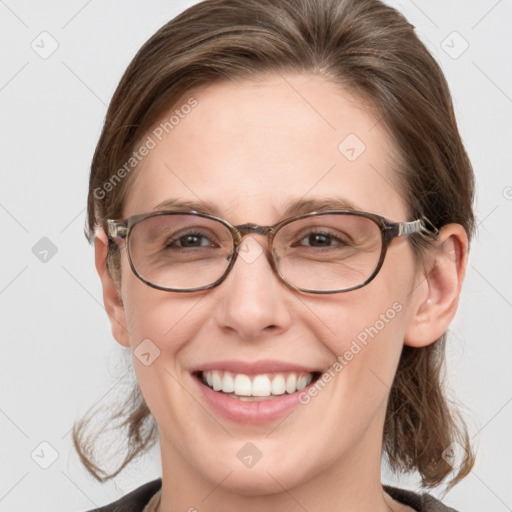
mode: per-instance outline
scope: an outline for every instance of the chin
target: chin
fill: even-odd
[[[291,488],[298,484],[297,475],[293,475],[294,482],[290,482],[291,473],[291,469],[285,471],[281,468],[277,469],[275,465],[273,469],[261,468],[257,471],[255,468],[249,469],[238,469],[232,472],[221,485],[226,491],[235,493],[244,496],[261,496],[282,493],[284,488]]]
[[[305,461],[273,456],[267,458],[263,457],[251,467],[245,467],[237,458],[235,463],[230,459],[224,458],[220,465],[212,461],[203,469],[205,477],[216,485],[222,481],[222,488],[228,492],[232,492],[244,496],[261,496],[282,493],[284,488],[292,488],[300,484],[302,480],[307,479],[306,468],[302,467]]]

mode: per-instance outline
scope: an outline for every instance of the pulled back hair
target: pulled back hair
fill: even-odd
[[[191,7],[166,24],[143,45],[126,70],[110,102],[104,125],[91,165],[85,234],[91,243],[97,228],[107,231],[106,218],[122,218],[125,196],[137,171],[119,172],[153,125],[191,91],[220,81],[251,79],[269,73],[301,72],[319,75],[361,98],[372,107],[392,138],[398,156],[395,171],[411,220],[425,215],[438,229],[449,223],[462,224],[470,240],[474,231],[473,201],[474,189],[473,171],[459,134],[448,87],[440,67],[414,32],[414,28],[400,13],[377,0],[206,0]],[[392,471],[419,472],[424,487],[435,487],[450,476],[449,488],[466,476],[475,462],[467,428],[461,416],[447,398],[443,383],[446,333],[429,346],[418,348],[404,346],[388,401],[383,437],[383,450]],[[114,477],[133,459],[143,453],[158,440],[158,430],[136,382],[125,403],[112,412],[110,422],[126,432],[125,457],[113,471],[104,470],[94,450],[98,430],[91,436],[89,432],[94,415],[90,414],[75,423],[72,436],[79,456],[91,474],[101,481]],[[115,282],[119,282],[120,254],[117,246],[109,244],[106,266]],[[456,441],[468,455],[461,463],[452,468],[442,453]],[[412,236],[413,253],[420,259],[425,248]]]

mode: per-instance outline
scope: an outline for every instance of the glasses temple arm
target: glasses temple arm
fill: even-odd
[[[423,217],[415,221],[407,222],[401,222],[397,224],[398,229],[396,237],[404,236],[416,233],[419,233],[426,237],[435,239],[440,231],[425,217]]]
[[[107,234],[108,238],[112,240],[116,238],[120,238],[124,239],[126,237],[128,230],[126,226],[119,222],[108,218],[107,223]]]

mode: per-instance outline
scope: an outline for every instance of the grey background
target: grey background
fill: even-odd
[[[73,422],[94,403],[107,404],[121,396],[125,354],[112,338],[93,261],[93,250],[83,236],[89,165],[108,103],[125,67],[143,42],[173,16],[194,2],[152,0],[144,2],[126,1],[0,0],[0,105],[1,155],[0,219],[2,232],[0,278],[1,378],[0,421],[1,426],[0,511],[82,511],[111,501],[160,474],[158,449],[123,472],[115,481],[102,485],[91,479],[79,462],[68,435]],[[511,466],[512,456],[512,386],[510,328],[512,301],[511,239],[512,189],[511,159],[512,69],[511,1],[404,0],[391,3],[404,13],[441,64],[451,88],[462,135],[475,169],[478,191],[476,206],[479,233],[473,245],[459,309],[449,340],[447,382],[453,397],[462,403],[479,456],[473,472],[451,492],[433,491],[449,505],[466,512],[512,510]],[[416,478],[401,478],[400,485],[417,488]],[[386,474],[385,481],[396,484],[398,480]],[[59,47],[48,57],[53,44]]]

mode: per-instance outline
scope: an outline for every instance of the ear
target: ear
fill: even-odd
[[[102,229],[98,229],[95,238],[95,265],[102,284],[104,305],[111,324],[112,333],[115,339],[123,346],[129,347],[129,338],[127,328],[125,309],[121,297],[120,290],[114,281],[107,268],[106,261],[108,246],[108,237]]]
[[[412,297],[412,307],[404,339],[404,344],[415,347],[420,347],[428,345],[434,342],[446,332],[456,313],[460,293],[467,266],[468,240],[467,235],[463,227],[458,224],[448,224],[441,228],[434,248],[427,250],[422,273],[419,277],[420,281],[415,286]]]

